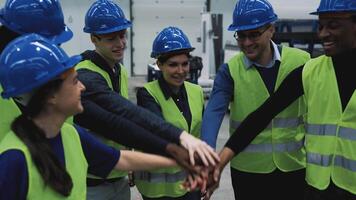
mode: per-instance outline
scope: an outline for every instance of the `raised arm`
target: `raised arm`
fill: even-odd
[[[149,111],[146,110],[135,105],[110,89],[107,85],[106,80],[96,73],[86,70],[78,70],[79,78],[86,87],[86,91],[82,94],[83,104],[85,112],[75,117],[75,122],[81,123],[78,120],[85,120],[85,124],[81,122],[82,127],[89,128],[86,126],[92,126],[89,124],[99,124],[98,118],[101,117],[93,110],[89,112],[90,108],[86,107],[90,103],[84,103],[85,101],[89,102],[93,102],[101,108],[103,112],[110,113],[117,116],[116,120],[121,120],[126,119],[140,127],[147,130],[152,133],[167,141],[183,145],[189,152],[191,156],[189,160],[193,161],[194,160],[193,156],[196,151],[206,165],[208,165],[208,163],[215,164],[214,159],[219,160],[218,155],[205,143],[197,139],[193,138],[186,132],[171,125]],[[105,119],[101,119],[101,126],[114,126],[110,124],[115,122],[118,131],[122,125],[123,127],[123,121],[106,121]],[[100,131],[99,134],[104,132]]]
[[[235,131],[233,135],[229,139],[219,154],[220,162],[216,168],[212,172],[214,181],[211,180],[207,190],[207,193],[205,198],[206,200],[210,198],[214,190],[218,187],[219,183],[220,175],[223,170],[227,164],[234,156],[238,154],[251,143],[251,142],[270,122],[275,116],[287,107],[297,99],[304,94],[302,82],[302,73],[303,65],[290,73],[282,83],[276,92],[268,99],[257,109],[248,116]]]
[[[150,170],[163,167],[170,167],[177,166],[177,164],[174,160],[164,157],[157,155],[133,151],[122,150],[121,153],[120,158],[115,167],[115,169],[122,170],[130,170],[134,171],[143,170]]]
[[[85,99],[87,101],[91,101],[95,103],[108,112],[109,112],[126,119],[132,122],[145,129],[150,131],[154,134],[170,142],[179,143],[179,137],[182,131],[182,130],[177,128],[170,124],[166,123],[166,122],[150,112],[144,109],[137,106],[126,99],[116,92],[110,89],[105,80],[102,76],[97,73],[84,69],[80,69],[82,70],[78,70],[79,79],[86,87],[86,91],[82,95],[82,99]],[[86,117],[90,119],[92,116],[87,115]],[[86,113],[80,114],[85,115]]]
[[[206,142],[212,147],[215,148],[216,146],[216,142],[220,127],[223,120],[225,114],[227,110],[233,94],[234,83],[230,74],[227,63],[220,67],[215,79],[213,89],[209,98],[209,101],[206,108],[203,116],[201,136],[201,139]]]

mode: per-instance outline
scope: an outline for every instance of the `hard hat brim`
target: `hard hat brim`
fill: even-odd
[[[56,35],[50,38],[47,38],[56,44],[60,44],[64,43],[68,41],[73,38],[73,33],[71,29],[67,26],[65,26],[63,31],[58,35]],[[44,37],[46,37],[45,35]]]
[[[27,86],[20,89],[18,89],[14,91],[6,91],[3,87],[4,91],[1,94],[1,96],[5,99],[6,99],[28,93],[41,86],[58,76],[67,70],[74,67],[78,63],[82,60],[82,57],[80,55],[76,55],[71,57],[62,63],[64,65],[60,67],[58,67],[58,70],[54,72],[49,76],[44,77],[35,82],[35,83],[27,85]]]
[[[309,13],[311,15],[317,15],[331,13],[342,13],[340,12],[355,13],[356,15],[356,11],[354,10],[324,10],[320,11],[317,11]]]
[[[156,59],[161,56],[172,54],[189,53],[195,50],[195,49],[193,46],[192,48],[180,49],[173,50],[168,52],[161,53],[157,52],[151,52],[151,58],[155,58]]]
[[[104,34],[111,33],[127,29],[131,27],[132,27],[132,23],[129,21],[126,22],[128,23],[121,26],[118,26],[113,28],[101,31],[90,30],[90,28],[86,27],[83,28],[83,30],[85,33],[96,34]]]
[[[270,24],[278,20],[278,16],[276,14],[274,17],[268,20],[263,22],[250,25],[247,25],[237,26],[233,24],[232,24],[228,27],[228,31],[243,31],[256,29],[264,26],[268,24]]]

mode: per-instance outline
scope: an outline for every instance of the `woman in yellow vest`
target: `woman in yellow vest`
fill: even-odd
[[[178,27],[167,27],[158,34],[153,43],[151,57],[157,59],[157,64],[163,74],[160,79],[145,84],[143,88],[138,91],[137,96],[137,104],[153,112],[172,124],[190,133],[196,137],[200,137],[200,132],[204,103],[203,92],[200,86],[185,81],[189,72],[189,62],[190,52],[194,50],[185,34]],[[138,189],[142,195],[144,200],[148,200],[153,199],[158,200],[173,199],[196,200],[200,199],[200,192],[188,192],[180,187],[186,176],[185,172],[178,167],[146,172],[148,171],[135,173],[135,182]]]
[[[59,1],[53,0],[44,1],[36,0],[7,0],[2,2],[4,2],[4,6],[0,11],[0,54],[9,42],[23,34],[30,33],[37,33],[44,37],[49,39],[57,44],[66,42],[72,38],[73,34],[69,27],[65,25],[62,9]],[[0,142],[4,136],[10,129],[11,122],[21,113],[18,107],[12,99],[6,100],[0,97],[0,108],[1,112],[0,123]],[[0,93],[2,89],[0,85]]]
[[[12,98],[22,105],[22,114],[12,122],[12,131],[8,132],[0,143],[0,199],[69,199],[78,200],[86,198],[86,177],[88,171],[95,175],[105,178],[113,168],[123,170],[146,170],[161,167],[168,167],[175,166],[175,162],[169,159],[154,155],[128,151],[119,151],[101,143],[90,135],[82,128],[65,123],[66,118],[83,111],[80,98],[80,93],[86,89],[79,80],[73,66],[81,60],[80,56],[68,57],[62,49],[50,41],[36,34],[32,34],[20,37],[9,44],[0,58],[0,82],[3,88],[2,98]]]

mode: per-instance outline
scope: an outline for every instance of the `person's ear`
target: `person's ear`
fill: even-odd
[[[156,63],[159,69],[162,71],[163,65],[162,63],[157,60]]]
[[[267,31],[270,35],[271,38],[273,38],[275,32],[275,28],[274,25],[271,25],[268,29]]]
[[[273,25],[271,25],[271,28],[270,26],[272,34],[276,33],[275,32],[275,26]]]
[[[95,45],[99,40],[95,35],[91,34],[90,36],[91,40],[91,42]]]
[[[47,104],[53,105],[56,105],[57,103],[57,96],[54,94],[49,95],[47,98],[47,102],[46,100]]]

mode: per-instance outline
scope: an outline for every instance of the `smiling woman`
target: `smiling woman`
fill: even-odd
[[[68,117],[83,112],[80,95],[85,89],[84,85],[77,79],[77,73],[73,67],[81,60],[81,56],[69,57],[60,47],[48,40],[36,34],[32,34],[17,38],[6,47],[0,58],[0,82],[4,90],[1,94],[3,98],[12,98],[22,105],[22,114],[14,120],[11,127],[12,131],[8,132],[0,143],[0,199],[41,199],[86,199],[86,182],[87,172],[102,178],[106,178],[112,170],[148,170],[163,167],[177,166],[174,161],[160,156],[136,152],[117,150],[103,144],[89,134],[87,130],[64,122]]]
[[[143,88],[138,90],[137,95],[137,101],[139,105],[151,111],[168,122],[191,133],[194,137],[200,137],[200,129],[204,104],[203,92],[200,86],[185,81],[189,72],[189,62],[190,52],[194,50],[187,37],[182,30],[176,27],[167,27],[158,34],[153,43],[151,57],[157,59],[156,63],[162,72],[162,76],[157,80],[145,84]],[[157,171],[141,172],[136,174],[136,185],[144,200],[157,199],[163,200],[170,199],[185,199],[196,200],[200,199],[200,192],[188,192],[180,187],[185,178],[185,172],[179,168],[168,168]],[[154,179],[146,177],[155,177]]]
[[[167,83],[170,88],[174,93],[178,93],[180,88],[186,79],[187,75],[189,72],[189,64],[188,55],[184,53],[183,54],[173,55],[171,55],[165,58],[162,57],[158,59],[157,64],[161,71],[164,79]]]

